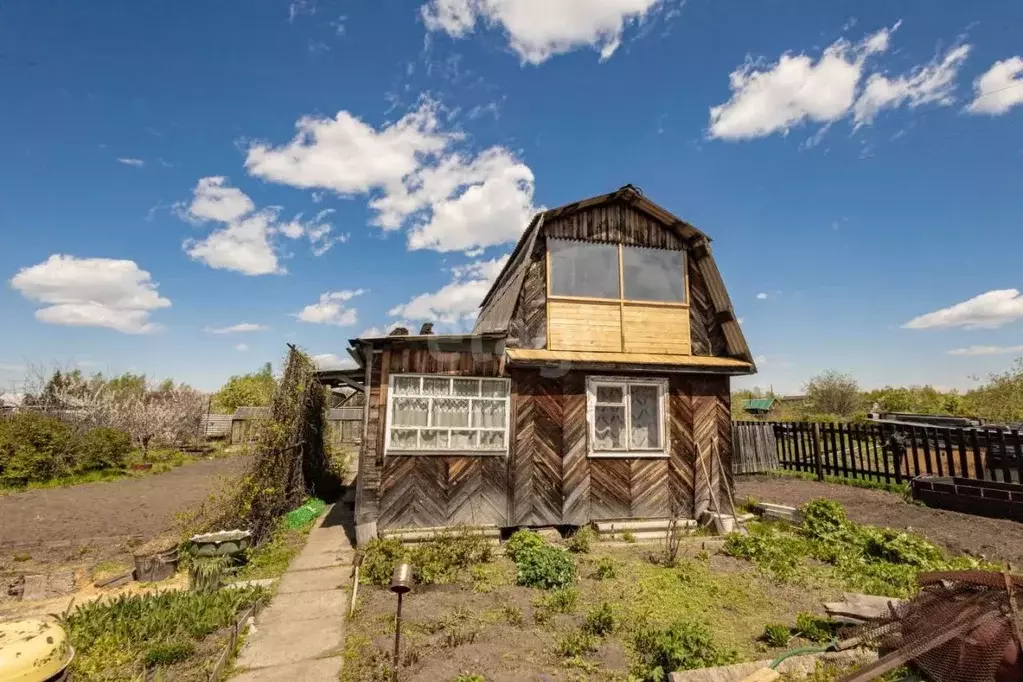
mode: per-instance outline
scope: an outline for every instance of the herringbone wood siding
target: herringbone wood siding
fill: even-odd
[[[512,518],[515,525],[554,525],[562,523],[562,436],[563,420],[560,380],[542,377],[538,371],[512,372],[514,397],[515,435],[510,467],[512,486]]]
[[[669,377],[667,428],[669,459],[631,459],[587,458],[585,372],[570,372],[555,378],[542,376],[540,370],[512,371],[512,431],[509,457],[382,457],[385,398],[381,383],[387,374],[412,366],[418,372],[496,375],[500,365],[481,359],[426,358],[392,353],[386,357],[376,356],[370,393],[370,422],[360,460],[360,489],[357,507],[359,523],[377,519],[379,529],[470,524],[493,524],[501,526],[581,525],[592,520],[665,517],[674,513],[687,518],[709,508],[712,488],[719,507],[727,508],[727,496],[723,487],[731,461],[729,391],[728,377],[673,374]],[[715,461],[714,438],[716,434],[721,466]],[[696,455],[698,443],[703,457],[702,467]]]
[[[581,373],[569,373],[562,381],[563,423],[563,438],[562,443],[564,450],[562,469],[564,500],[562,512],[563,523],[573,525],[583,525],[589,521],[591,479],[587,457],[587,425],[585,383],[585,376]]]

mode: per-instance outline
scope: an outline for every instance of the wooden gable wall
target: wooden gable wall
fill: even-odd
[[[508,346],[514,348],[545,349],[547,342],[546,241],[548,237],[623,244],[686,251],[686,245],[681,236],[643,213],[623,202],[615,205],[607,205],[553,219],[545,223],[532,248],[522,285],[508,328]],[[709,289],[693,258],[686,257],[689,291],[689,346],[693,355],[727,356],[727,344],[721,324],[716,317]]]

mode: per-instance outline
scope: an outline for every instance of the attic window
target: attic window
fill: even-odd
[[[601,244],[552,239],[547,242],[550,253],[551,281],[551,295],[562,296],[619,299],[619,277],[618,246],[613,244]]]
[[[550,290],[549,295],[553,297],[584,298],[632,302],[651,302],[683,305],[687,303],[685,251],[681,251],[625,245],[549,239]]]

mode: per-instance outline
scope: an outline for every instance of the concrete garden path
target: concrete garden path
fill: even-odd
[[[282,680],[337,682],[342,666],[345,618],[347,613],[351,567],[354,552],[346,529],[353,528],[352,513],[346,503],[340,502],[327,511],[310,533],[305,546],[282,577],[270,605],[259,614],[236,661],[232,682],[266,682]]]

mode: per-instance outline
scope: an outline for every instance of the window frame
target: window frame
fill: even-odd
[[[656,307],[683,308],[690,308],[690,293],[688,263],[688,252],[684,249],[667,249],[614,242],[597,242],[586,240],[577,240],[554,237],[549,237],[545,246],[547,299],[556,301],[601,302],[616,302],[623,306],[628,305],[636,305]],[[576,296],[551,293],[554,279],[552,258],[550,246],[550,241],[571,242],[577,241],[617,248],[618,278],[618,296],[609,298],[596,296]],[[625,297],[624,284],[624,248],[651,249],[679,254],[683,276],[684,299],[680,301],[666,301],[631,299]]]
[[[632,458],[665,459],[670,457],[669,439],[667,432],[666,398],[668,393],[668,380],[664,378],[653,378],[595,375],[590,375],[586,377],[587,418],[587,457],[592,458]],[[597,386],[610,386],[622,388],[622,398],[625,411],[625,448],[620,450],[595,450],[595,410],[598,405]],[[631,446],[631,386],[649,386],[656,387],[658,394],[658,403],[660,448],[636,448]],[[599,403],[603,405],[613,405],[613,403]]]
[[[394,373],[389,375],[385,419],[384,454],[394,456],[439,456],[506,457],[510,448],[511,388],[510,379],[503,377],[471,376],[438,374]],[[479,434],[485,432],[504,433],[503,447],[483,449],[478,446],[473,449],[431,449],[422,447],[422,431],[447,432],[449,445],[452,431],[471,431],[476,433],[476,442],[479,443]],[[469,426],[433,426],[433,398],[462,399],[469,401]],[[427,399],[427,422],[425,426],[406,427],[393,425],[393,406],[396,398]],[[504,402],[504,425],[500,427],[472,427],[473,401]],[[416,449],[398,449],[391,446],[391,429],[404,429],[417,431]],[[425,395],[423,387],[426,379],[442,379],[448,381],[448,395]],[[418,378],[419,390],[414,394],[398,394],[394,391],[397,378]],[[454,381],[477,381],[477,396],[456,396],[453,391]],[[505,388],[503,397],[483,397],[482,390],[482,381],[500,382]]]

